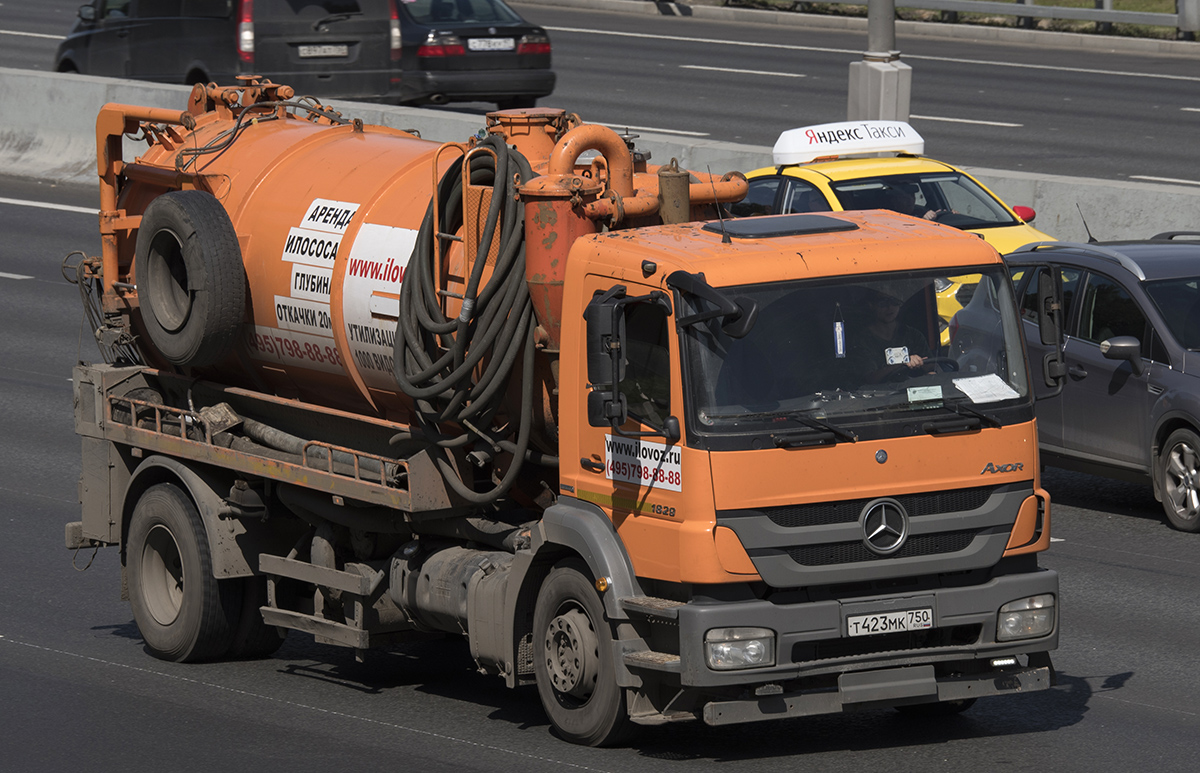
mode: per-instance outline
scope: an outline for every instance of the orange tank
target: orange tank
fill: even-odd
[[[250,81],[239,87],[196,86],[185,113],[108,104],[98,119],[99,172],[102,180],[105,310],[129,316],[147,361],[194,371],[197,375],[348,410],[369,412],[407,423],[413,401],[400,390],[393,367],[402,285],[438,182],[468,154],[498,155],[486,138],[442,145],[399,130],[347,120],[312,101],[293,100],[289,87]],[[488,114],[487,132],[523,154],[532,171],[509,170],[510,180],[464,181],[460,199],[439,201],[434,278],[444,319],[462,318],[463,292],[480,259],[481,288],[488,282],[498,259],[500,233],[485,245],[489,204],[503,190],[499,219],[514,205],[523,208],[525,274],[536,321],[539,381],[554,381],[565,257],[574,238],[600,229],[657,223],[658,177],[611,129],[585,124],[560,110],[536,109]],[[704,183],[692,184],[692,210],[713,215],[712,202],[738,200],[745,192],[744,178],[700,176]],[[120,159],[119,136],[139,131],[145,133],[151,147],[131,164]],[[190,242],[228,231],[227,243],[203,244],[203,259],[189,258]],[[176,345],[189,327],[199,325],[205,340]],[[244,299],[237,298],[236,263],[244,270]],[[545,385],[544,414],[552,417],[552,384]],[[204,316],[238,318],[222,327]],[[597,150],[594,161],[580,165],[580,154]]]

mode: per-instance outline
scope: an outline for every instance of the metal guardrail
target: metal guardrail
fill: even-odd
[[[1113,10],[1113,0],[1095,0],[1096,8],[1084,8],[1034,4],[1021,0],[1011,3],[986,0],[895,0],[896,8],[938,11],[951,15],[946,21],[955,21],[957,13],[977,13],[1018,17],[1018,26],[1033,27],[1033,17],[1095,22],[1104,32],[1114,23],[1123,23],[1176,28],[1178,39],[1194,40],[1196,32],[1200,30],[1200,0],[1176,0],[1176,13],[1156,13]],[[867,5],[866,0],[801,0],[793,5],[798,8],[817,3],[835,5]],[[726,0],[726,5],[738,5],[739,0]]]

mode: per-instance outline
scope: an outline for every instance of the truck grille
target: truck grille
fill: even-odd
[[[763,509],[763,513],[776,525],[787,528],[798,528],[856,522],[870,499],[863,498],[858,500],[792,505]],[[912,517],[973,510],[983,506],[991,496],[996,487],[984,487],[895,496]]]
[[[793,645],[791,655],[792,662],[801,663],[819,660],[861,656],[889,652],[898,652],[956,646],[969,646],[978,643],[982,632],[982,626],[978,624],[965,625],[853,638],[846,638],[812,642],[799,642]]]
[[[796,563],[807,566],[820,566],[933,555],[956,552],[967,548],[979,531],[972,529],[915,536],[908,539],[900,550],[888,556],[880,556],[868,550],[861,541],[824,544],[789,548],[787,552]]]
[[[799,588],[967,571],[993,565],[1005,551],[1016,516],[1024,502],[1034,493],[1030,480],[997,485],[959,488],[920,493],[891,495],[907,512],[909,529],[904,545],[890,554],[879,555],[868,547],[860,520],[868,504],[886,494],[854,500],[718,511],[716,523],[735,532],[764,581],[772,588]]]

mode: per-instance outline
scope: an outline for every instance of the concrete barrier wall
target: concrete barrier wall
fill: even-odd
[[[57,182],[92,184],[96,179],[95,118],[102,105],[113,102],[183,110],[189,88],[115,79],[0,68],[0,171],[5,174]],[[1009,204],[1033,206],[1038,213],[1035,226],[1061,240],[1084,241],[1088,238],[1079,214],[1081,208],[1093,235],[1100,240],[1144,238],[1163,231],[1200,230],[1200,187],[1148,184],[970,168],[970,172]],[[675,157],[684,168],[721,173],[731,170],[747,171],[771,164],[771,148],[641,133],[637,146],[652,153],[652,163],[664,163]],[[346,116],[362,118],[365,122],[418,131],[424,138],[441,141],[462,141],[484,127],[484,116],[446,111],[335,101],[329,103]],[[126,139],[125,158],[133,159],[145,145]],[[587,116],[587,105],[555,105],[552,97],[547,103]]]

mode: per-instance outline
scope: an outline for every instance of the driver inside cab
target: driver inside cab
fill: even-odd
[[[928,339],[918,330],[900,320],[901,299],[889,293],[872,291],[866,299],[866,313],[860,322],[847,332],[847,351],[848,369],[860,384],[873,384],[903,380],[909,377],[933,372],[932,363],[926,363],[931,356]]]

